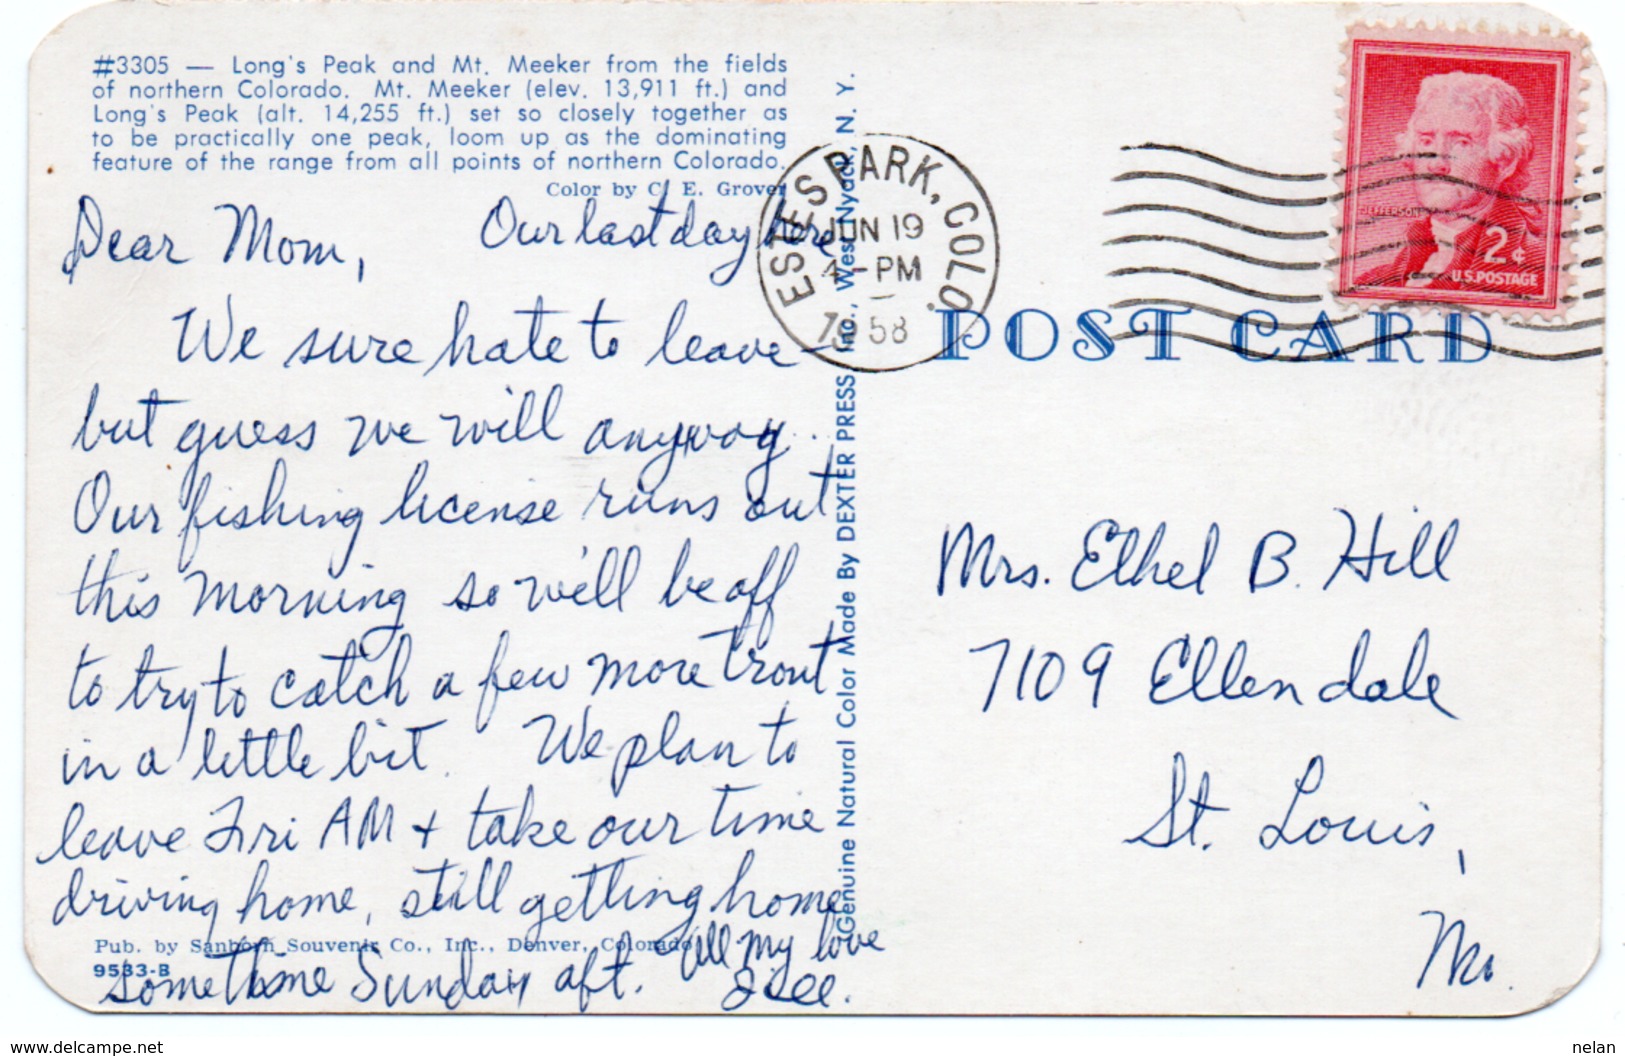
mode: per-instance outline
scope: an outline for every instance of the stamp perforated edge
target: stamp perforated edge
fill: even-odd
[[[1350,23],[1343,38],[1332,167],[1340,186],[1335,201],[1336,214],[1329,222],[1331,237],[1328,279],[1332,296],[1337,304],[1356,311],[1408,309],[1465,310],[1521,323],[1564,321],[1574,300],[1570,295],[1576,264],[1573,248],[1584,194],[1582,160],[1589,94],[1603,82],[1587,37],[1575,29],[1543,21],[1535,28],[1482,21],[1441,18],[1361,19]],[[1346,294],[1342,282],[1346,206],[1351,176],[1349,150],[1354,51],[1356,40],[1547,51],[1567,51],[1572,57],[1565,87],[1562,168],[1557,182],[1564,190],[1558,212],[1556,284],[1553,306],[1461,298],[1396,298]]]

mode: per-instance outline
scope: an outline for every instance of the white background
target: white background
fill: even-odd
[[[21,883],[22,749],[24,349],[27,61],[36,43],[85,0],[39,0],[8,10],[4,68],[7,217],[10,235],[5,306],[9,342],[0,407],[0,529],[6,576],[15,586],[12,604],[0,611],[0,636],[12,660],[0,721],[0,769],[11,776],[0,784],[0,985],[0,1047],[16,1041],[165,1041],[165,1053],[214,1053],[225,1042],[244,1054],[294,1046],[317,1055],[386,1046],[407,1056],[474,1044],[489,1052],[530,1052],[543,1045],[653,1046],[685,1053],[721,1045],[749,1050],[766,1045],[779,1052],[923,1043],[952,1051],[1014,1042],[1027,1051],[1281,1053],[1420,1052],[1569,1053],[1576,1042],[1625,1043],[1625,857],[1620,850],[1625,838],[1625,742],[1614,687],[1625,660],[1625,647],[1613,642],[1607,657],[1608,715],[1604,754],[1610,761],[1605,792],[1605,898],[1602,952],[1590,975],[1571,993],[1546,1010],[1509,1020],[1478,1021],[1166,1019],[749,1019],[641,1017],[581,1019],[514,1017],[92,1015],[60,1000],[36,978],[23,951]],[[1590,36],[1605,74],[1625,70],[1625,14],[1608,0],[1548,0],[1544,7]],[[1625,506],[1621,505],[1625,426],[1617,397],[1609,406],[1607,567],[1615,571],[1625,557]],[[1607,605],[1614,612],[1625,597],[1618,572],[1609,576]],[[1625,378],[1611,361],[1609,389],[1618,394]],[[1610,229],[1621,221],[1612,197],[1608,200]]]

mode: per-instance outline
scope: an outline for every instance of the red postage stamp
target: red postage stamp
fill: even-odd
[[[1574,36],[1374,28],[1356,29],[1350,36],[1343,216],[1339,245],[1338,295],[1389,302],[1425,301],[1538,313],[1557,311],[1566,275],[1564,220],[1574,189],[1584,40]]]

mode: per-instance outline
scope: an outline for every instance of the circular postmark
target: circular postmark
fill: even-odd
[[[855,371],[899,370],[937,357],[944,349],[942,312],[984,310],[997,280],[999,247],[994,212],[979,182],[952,154],[922,140],[892,134],[867,134],[807,151],[788,167],[764,207],[757,247],[757,264],[763,295],[781,326],[801,347],[830,362]]]

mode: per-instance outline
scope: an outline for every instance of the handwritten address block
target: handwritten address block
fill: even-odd
[[[1512,1014],[1555,1000],[1596,955],[1600,914],[1602,85],[1582,36],[1528,9],[1225,8],[1040,5],[333,4],[230,7],[133,3],[88,11],[41,44],[31,73],[26,894],[30,955],[63,998],[96,1011]]]

